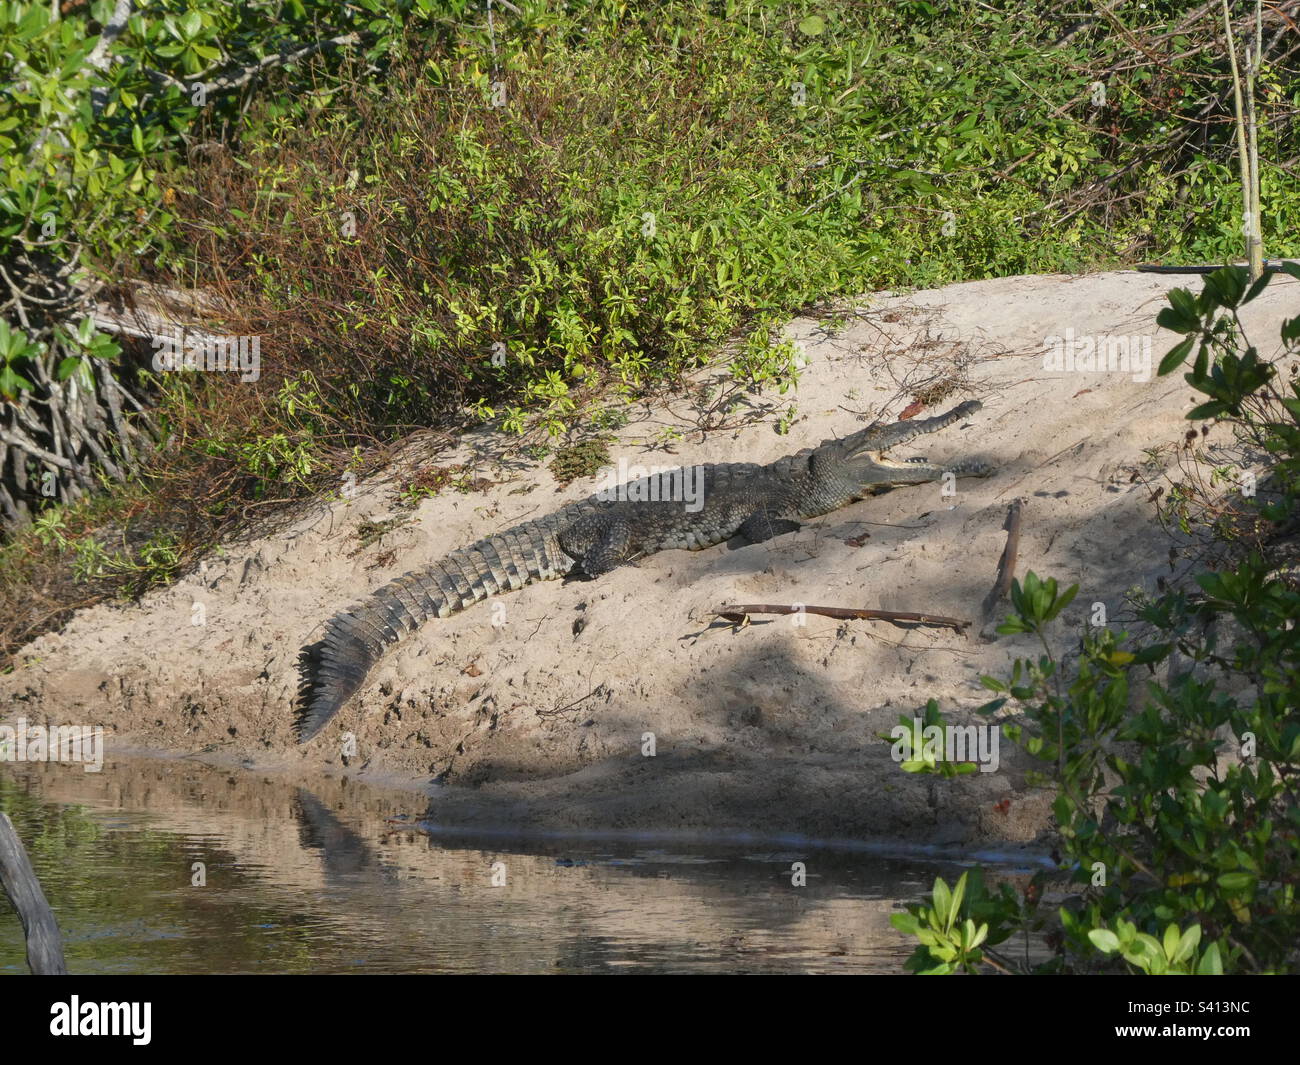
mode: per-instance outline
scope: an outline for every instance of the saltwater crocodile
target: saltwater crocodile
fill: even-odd
[[[600,493],[456,550],[439,561],[401,576],[376,591],[367,601],[328,620],[322,640],[307,655],[315,667],[300,725],[300,743],[314,737],[361,686],[385,648],[433,616],[444,618],[503,591],[513,591],[533,582],[582,575],[592,579],[636,558],[667,549],[699,550],[739,536],[754,544],[799,528],[799,520],[819,516],[891,487],[940,480],[946,473],[984,476],[993,471],[981,462],[966,462],[943,468],[920,460],[895,461],[884,455],[885,450],[949,425],[982,408],[978,401],[968,401],[939,416],[872,426],[764,465],[748,463],[705,464],[627,483],[612,493]]]

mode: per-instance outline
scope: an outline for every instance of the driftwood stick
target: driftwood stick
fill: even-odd
[[[715,611],[716,615],[738,623],[750,614],[791,614],[804,613],[840,619],[880,620],[902,625],[911,624],[950,628],[962,633],[971,621],[934,614],[806,605],[739,604],[724,607]]]
[[[1018,499],[1010,504],[1007,517],[1003,528],[1008,534],[1006,543],[999,562],[998,576],[992,589],[984,601],[982,610],[984,620],[988,621],[997,609],[998,604],[1008,595],[1015,572],[1017,560],[1021,526],[1021,513],[1022,501]]]
[[[34,975],[67,975],[61,936],[56,919],[46,899],[20,839],[7,815],[0,812],[0,883],[18,915],[25,930],[28,964]]]

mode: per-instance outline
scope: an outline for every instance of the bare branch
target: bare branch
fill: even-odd
[[[769,604],[739,604],[719,608],[714,614],[741,624],[749,614],[797,614],[804,613],[840,619],[882,620],[901,625],[916,625],[951,628],[959,632],[971,625],[970,621],[936,614],[889,611],[885,610],[814,606],[774,605]]]
[[[207,91],[225,91],[242,87],[259,74],[273,68],[300,61],[328,47],[352,46],[360,43],[360,36],[355,32],[309,44],[289,53],[265,56],[258,62],[230,70],[211,80],[200,78],[183,81],[161,72],[150,69],[144,71],[150,79],[162,87],[174,87],[187,94],[197,85],[203,85]]]

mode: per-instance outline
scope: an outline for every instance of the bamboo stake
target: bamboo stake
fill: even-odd
[[[1257,167],[1247,135],[1247,122],[1244,104],[1241,78],[1232,31],[1228,0],[1222,0],[1226,46],[1232,74],[1237,137],[1241,178],[1243,210],[1243,229],[1246,239],[1246,252],[1252,281],[1259,278],[1263,271],[1262,239],[1259,228],[1257,194]],[[1253,81],[1250,68],[1250,51],[1247,47],[1247,73],[1251,106],[1251,141],[1254,137],[1253,112]],[[1252,172],[1255,179],[1252,183]]]
[[[1256,20],[1254,50],[1247,49],[1246,75],[1247,79],[1247,92],[1246,99],[1248,122],[1248,143],[1250,171],[1251,227],[1247,249],[1252,281],[1260,278],[1263,270],[1262,210],[1261,206],[1255,96],[1255,85],[1262,61],[1262,16],[1260,0],[1256,0],[1255,14]]]

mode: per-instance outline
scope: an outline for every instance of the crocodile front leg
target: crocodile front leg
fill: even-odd
[[[632,526],[627,518],[610,514],[597,513],[585,517],[560,531],[557,537],[560,547],[571,557],[577,559],[582,572],[591,579],[613,570],[629,559],[632,545]]]
[[[776,536],[797,531],[801,528],[801,524],[794,520],[774,517],[768,509],[760,509],[751,514],[740,526],[738,533],[752,544],[762,543]]]

